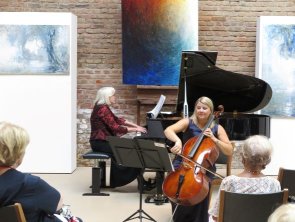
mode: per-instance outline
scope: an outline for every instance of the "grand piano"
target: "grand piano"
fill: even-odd
[[[189,51],[183,51],[181,58],[180,78],[179,83],[178,98],[176,108],[176,112],[180,115],[183,110],[183,106],[185,101],[185,81],[186,83],[186,96],[189,114],[193,114],[195,101],[202,96],[206,96],[212,99],[215,109],[220,105],[224,106],[224,113],[218,119],[220,124],[225,128],[230,140],[245,140],[248,136],[258,134],[270,137],[270,117],[266,115],[254,114],[253,113],[262,109],[268,104],[272,96],[272,90],[269,84],[258,78],[224,70],[216,66],[217,52]],[[168,125],[164,123],[163,125]]]

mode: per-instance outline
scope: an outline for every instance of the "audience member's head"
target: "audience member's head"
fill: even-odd
[[[95,103],[99,105],[104,104],[110,105],[110,101],[109,98],[115,94],[115,89],[112,87],[104,87],[100,88],[97,92],[96,99],[95,98]]]
[[[270,216],[268,220],[268,222],[294,222],[295,220],[295,204],[287,203],[289,204],[286,204],[282,205],[275,210]]]
[[[14,124],[6,122],[0,122],[0,166],[13,167],[17,168],[16,167],[20,165],[24,156],[26,147],[29,143],[29,136],[26,130]]]
[[[258,171],[263,170],[268,163],[270,163],[271,159],[272,150],[272,146],[268,138],[264,136],[258,135],[254,135],[245,140],[242,150],[242,158],[245,168],[247,168],[252,171]]]

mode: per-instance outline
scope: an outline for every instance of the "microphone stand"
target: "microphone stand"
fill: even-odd
[[[188,118],[189,116],[189,112],[187,100],[187,89],[186,78],[187,66],[186,62],[188,58],[186,56],[184,59],[184,97],[183,112],[183,118]]]

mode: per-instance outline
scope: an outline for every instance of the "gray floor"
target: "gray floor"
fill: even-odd
[[[82,218],[84,222],[116,222],[123,221],[139,209],[140,200],[140,196],[137,190],[137,182],[135,181],[123,187],[112,189],[103,189],[102,191],[111,195],[109,196],[82,196],[83,193],[91,192],[90,186],[91,182],[91,167],[82,167],[77,169],[71,174],[36,174],[44,179],[50,184],[60,191],[63,196],[64,203],[70,205],[73,214]],[[166,203],[161,205],[156,205],[153,203],[145,203],[145,199],[149,194],[143,194],[142,209],[150,216],[158,222],[168,222],[170,219],[171,211],[170,204]],[[140,221],[138,218],[131,221]],[[142,221],[151,221],[143,219]],[[140,214],[136,214],[137,217]]]
[[[112,189],[104,189],[103,192],[110,193],[110,196],[81,196],[85,193],[92,191],[89,187],[91,182],[91,167],[82,167],[77,169],[71,174],[36,174],[44,179],[62,193],[65,204],[69,204],[73,214],[82,218],[84,222],[118,222],[123,221],[138,210],[140,204],[139,197],[140,199],[139,193],[137,190],[137,182],[135,181],[123,187]],[[165,203],[161,205],[157,205],[153,203],[145,203],[145,198],[155,192],[155,190],[149,194],[143,194],[142,210],[158,222],[169,222],[171,219],[171,208],[169,203]],[[216,190],[219,187],[215,187],[212,198],[216,195]],[[131,221],[141,221],[137,218]],[[142,221],[151,221],[146,219],[142,219]],[[154,175],[146,175],[150,177]],[[139,216],[138,212],[135,216]]]

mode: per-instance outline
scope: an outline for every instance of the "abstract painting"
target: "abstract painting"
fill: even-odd
[[[261,112],[268,115],[275,116],[291,116],[295,117],[295,17],[283,16],[261,16],[257,28],[258,33],[257,36],[257,51],[256,74],[271,86],[273,93],[271,101]]]
[[[181,54],[182,50],[198,50],[198,0],[122,0],[122,33],[123,67],[123,84],[144,85],[178,85],[180,72]]]
[[[0,58],[0,74],[69,74],[70,52],[69,46],[70,39],[69,26],[65,25],[0,25],[0,43],[1,47]]]

